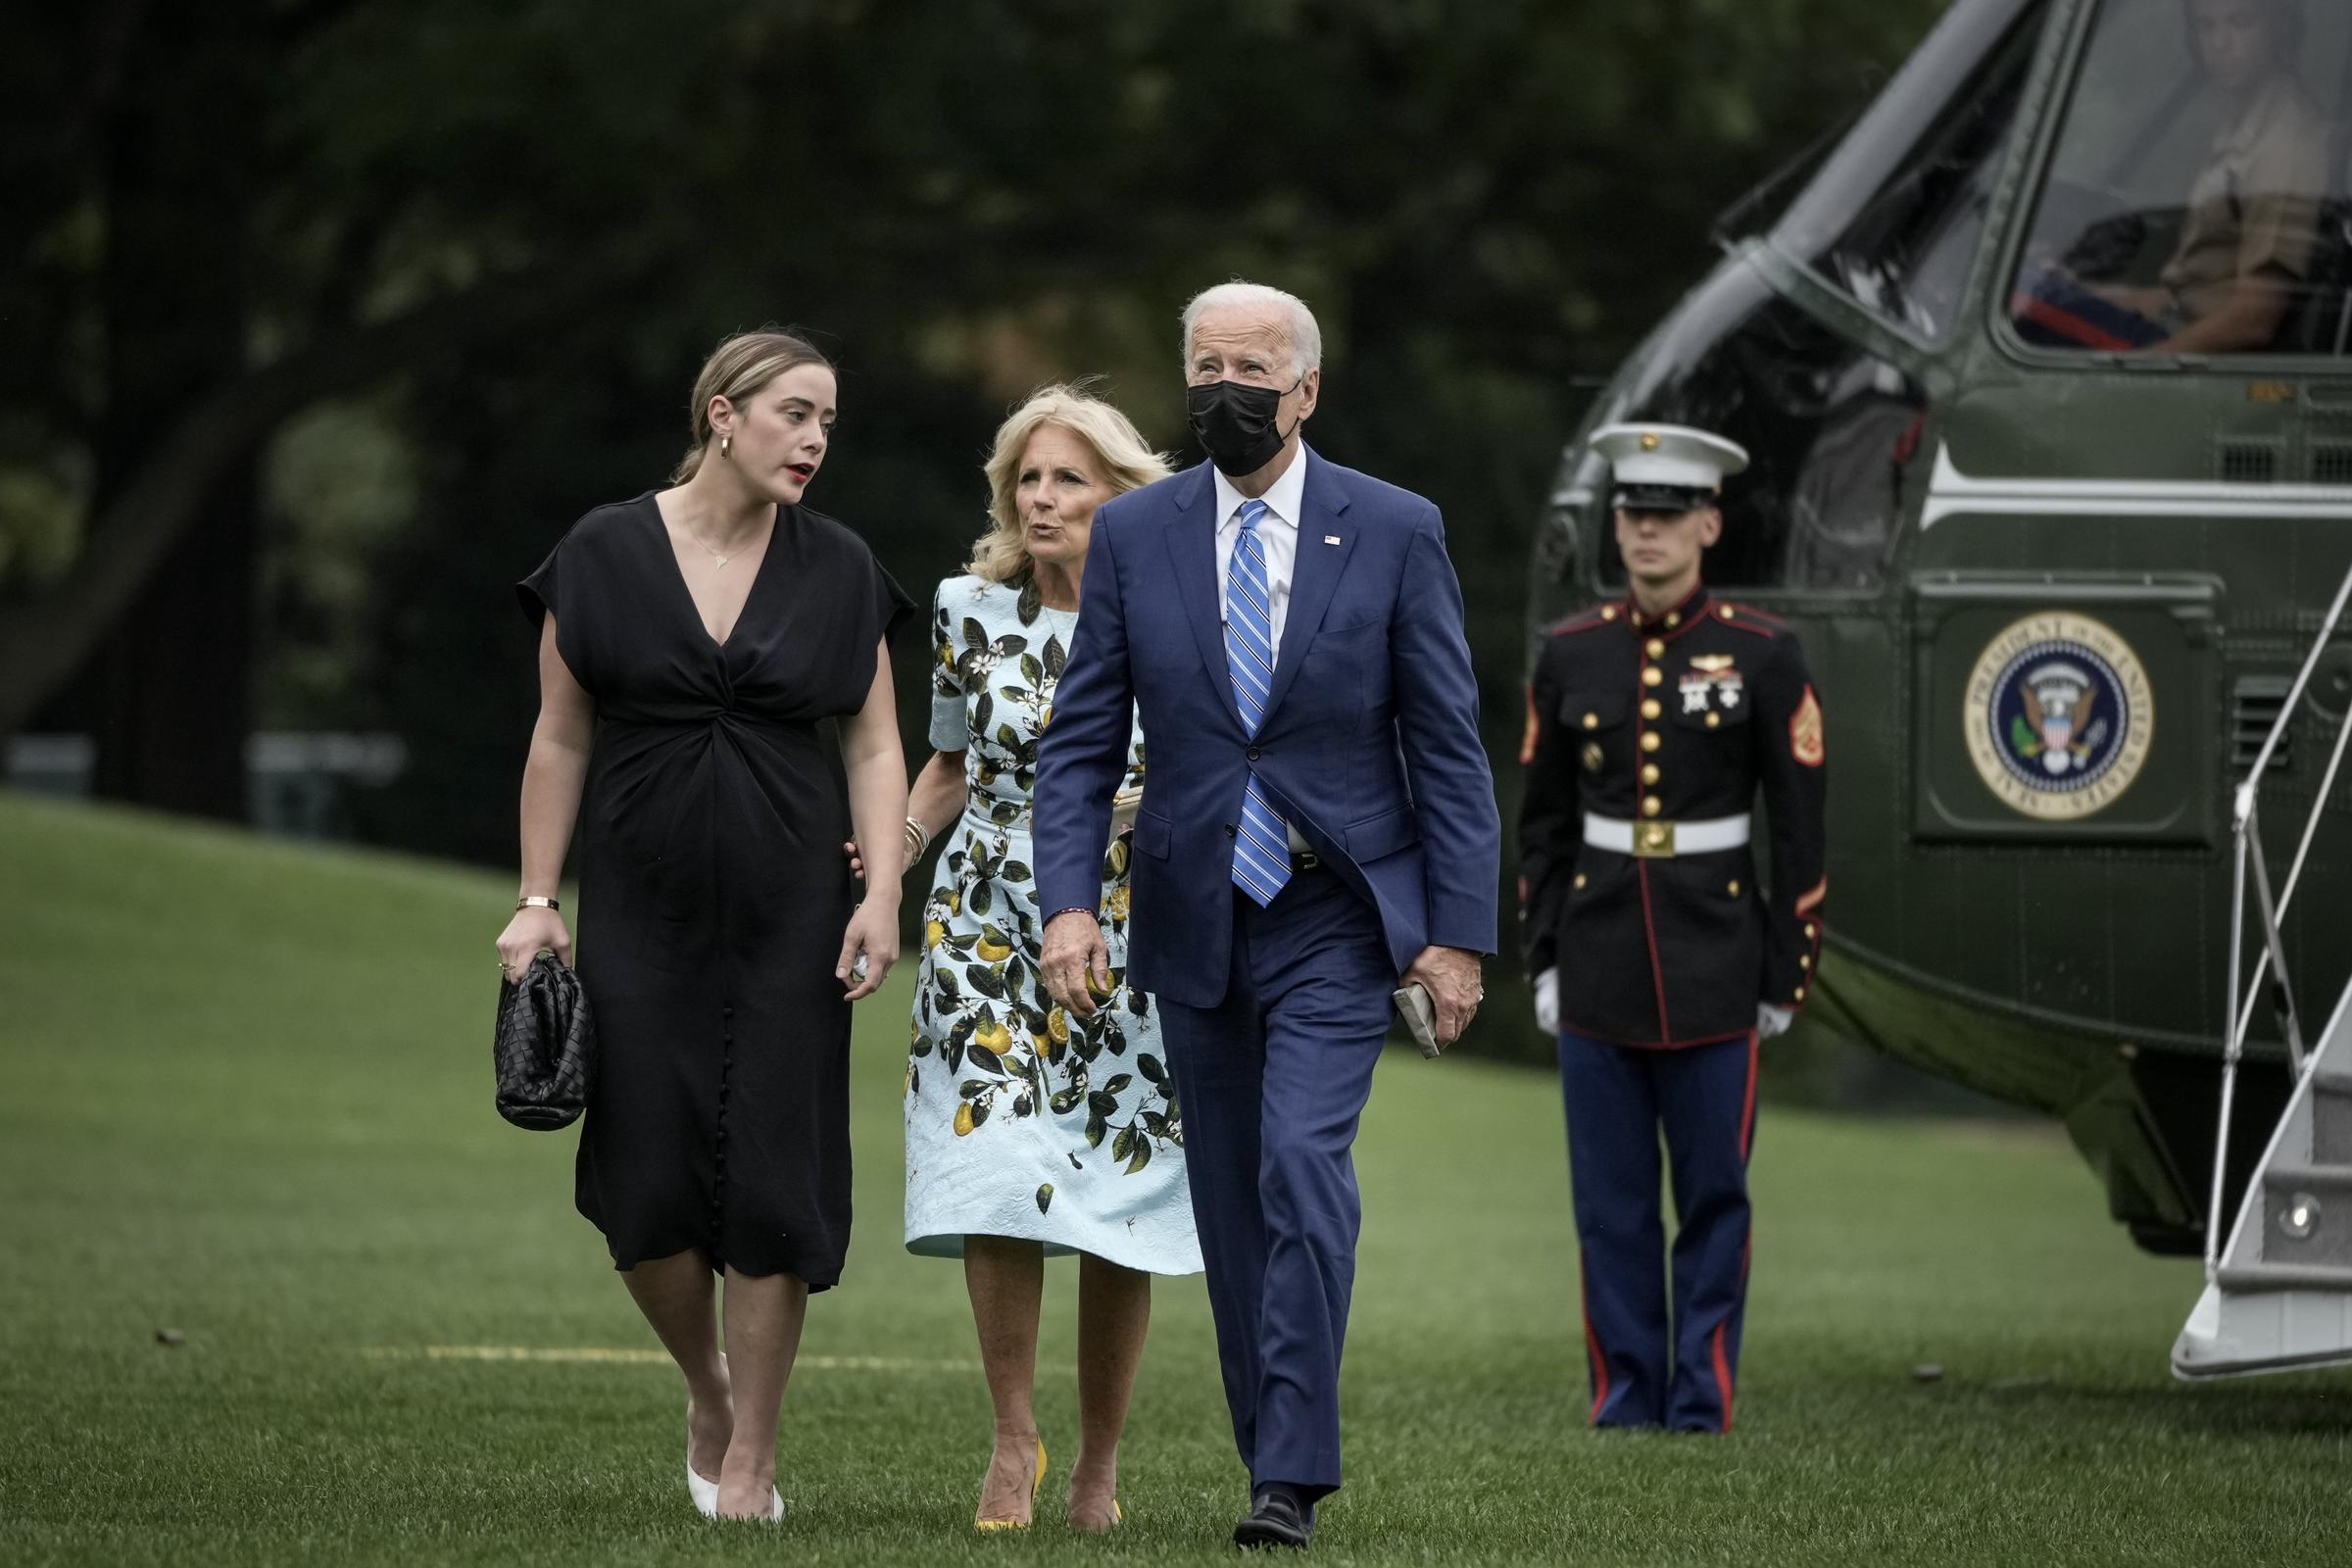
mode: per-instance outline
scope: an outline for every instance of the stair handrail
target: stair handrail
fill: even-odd
[[[2259,834],[2258,790],[2352,596],[2352,569],[2347,569],[2305,660],[2249,771],[2236,785],[2232,798],[2233,863],[2223,1081],[2205,1245],[2205,1271],[2209,1283],[2217,1279],[2221,1252],[2227,1165],[2237,1073],[2255,1007],[2267,977],[2274,980],[2285,1030],[2292,1072],[2299,1082],[2314,1058],[2307,1057],[2284,956],[2282,921],[2297,888],[2352,733],[2352,714],[2339,724],[2333,750],[2306,819],[2285,883],[2275,901]],[[2240,990],[2249,870],[2252,875],[2262,924],[2263,950],[2250,981]]]

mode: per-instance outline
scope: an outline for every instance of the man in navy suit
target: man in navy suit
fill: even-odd
[[[1112,795],[1124,770],[1133,704],[1148,747],[1148,779],[1133,830],[1128,984],[1160,1006],[1234,1431],[1252,1488],[1237,1544],[1306,1545],[1317,1500],[1340,1486],[1339,1373],[1361,1212],[1349,1152],[1398,985],[1419,981],[1435,1001],[1440,1040],[1456,1039],[1481,1000],[1481,957],[1495,948],[1500,837],[1458,593],[1437,508],[1420,497],[1320,459],[1299,438],[1320,394],[1320,332],[1304,303],[1277,290],[1237,281],[1204,291],[1184,312],[1188,414],[1211,461],[1102,507],[1092,534],[1080,621],[1041,750],[1034,817],[1047,983],[1059,1003],[1085,1016],[1111,982],[1098,915]]]

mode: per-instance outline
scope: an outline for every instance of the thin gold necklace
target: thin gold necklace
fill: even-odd
[[[723,555],[710,547],[691,526],[681,520],[679,526],[699,548],[713,559],[718,569],[723,569],[742,553],[741,548],[730,554]]]

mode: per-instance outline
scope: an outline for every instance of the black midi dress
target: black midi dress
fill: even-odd
[[[860,710],[876,673],[878,642],[897,630],[913,607],[858,535],[808,508],[783,508],[737,622],[722,646],[703,626],[652,493],[584,515],[517,590],[533,625],[555,612],[558,653],[596,705],[597,726],[582,808],[578,972],[597,1021],[599,1055],[576,1159],[576,1206],[603,1231],[618,1269],[701,1248],[714,1266],[756,1276],[794,1273],[817,1291],[839,1282],[851,1227],[848,1070],[852,1012],[834,969],[855,899],[842,845],[852,835],[845,773],[829,721]]]

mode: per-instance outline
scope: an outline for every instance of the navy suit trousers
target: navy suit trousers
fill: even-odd
[[[1267,908],[1236,895],[1230,983],[1219,1005],[1202,1008],[1160,1002],[1164,1040],[1182,1105],[1187,1168],[1237,1447],[1254,1485],[1282,1482],[1317,1498],[1341,1484],[1339,1376],[1361,1219],[1350,1150],[1392,1012],[1396,974],[1376,910],[1329,869],[1298,870]]]
[[[1749,1260],[1750,1217],[1746,1171],[1754,1125],[1757,1043],[1753,1033],[1720,1043],[1674,1049],[1628,1048],[1563,1032],[1559,1049],[1581,1265],[1593,1424],[1727,1432],[1731,1429]],[[1661,1127],[1679,1220],[1672,1251],[1671,1326],[1661,1216]]]

